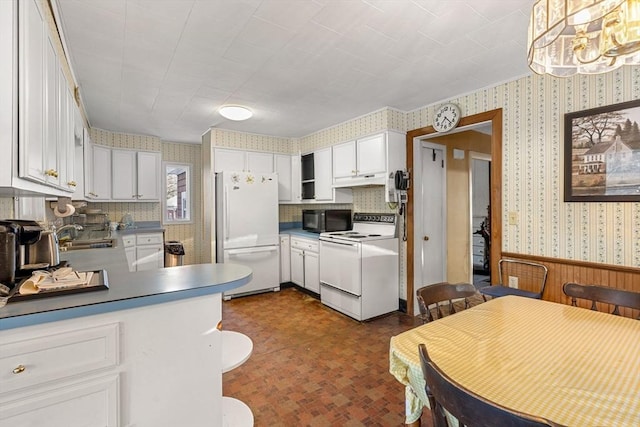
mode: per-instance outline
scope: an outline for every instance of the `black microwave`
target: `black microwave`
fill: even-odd
[[[302,210],[302,224],[304,230],[317,233],[333,231],[340,231],[351,230],[352,226],[352,215],[351,210],[332,210],[325,209],[321,210]]]

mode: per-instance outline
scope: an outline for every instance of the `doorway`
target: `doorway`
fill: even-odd
[[[420,180],[415,177],[418,168],[422,167],[421,153],[415,146],[421,147],[422,141],[427,137],[438,136],[431,125],[423,128],[415,129],[408,132],[406,141],[407,167],[412,173],[417,184],[410,187],[407,208],[407,273],[406,277],[407,303],[407,312],[412,315],[417,312],[414,294],[416,289],[423,285],[422,269],[423,261],[422,257],[424,236],[422,232],[422,200]],[[491,136],[491,147],[492,167],[490,171],[491,182],[490,193],[490,218],[492,230],[490,238],[490,269],[492,277],[497,270],[497,261],[500,257],[502,234],[501,214],[502,210],[501,192],[502,126],[502,108],[486,112],[464,117],[460,121],[458,129],[464,129],[483,123],[490,124],[492,129]],[[446,266],[446,255],[443,264]]]
[[[469,187],[471,228],[470,244],[471,276],[468,281],[478,288],[490,285],[490,238],[491,234],[490,209],[490,190],[491,182],[490,178],[491,162],[491,155],[470,151],[469,156]]]

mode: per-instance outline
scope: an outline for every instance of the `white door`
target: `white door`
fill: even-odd
[[[226,171],[245,171],[245,159],[246,155],[244,151],[216,148],[214,151],[214,172],[216,173]]]
[[[333,178],[339,178],[350,177],[356,175],[356,145],[354,140],[344,143],[332,146],[333,162]]]
[[[444,161],[444,153],[445,147],[427,144],[422,144],[422,157],[421,182],[420,186],[422,215],[421,221],[422,235],[417,235],[416,239],[421,243],[421,283],[416,283],[415,289],[425,285],[446,281],[446,242],[445,238],[446,222],[446,206],[445,202],[446,186],[446,169]]]
[[[92,174],[91,182],[92,184],[92,199],[97,200],[111,200],[111,149],[109,148],[96,145],[93,145],[91,152],[92,156],[92,169],[88,172]]]
[[[224,207],[218,215],[222,214],[222,234],[224,249],[271,245],[279,245],[278,215],[278,183],[276,174],[244,173],[224,172],[223,177],[223,189]]]
[[[299,286],[304,287],[304,251],[296,248],[290,248],[291,276],[291,281]]]
[[[331,147],[314,152],[314,168],[315,190],[315,200],[333,200],[332,175],[332,156]]]
[[[385,134],[381,134],[358,140],[357,153],[357,157],[358,175],[362,175],[373,174],[386,171],[386,147]]]
[[[278,175],[278,201],[292,201],[292,164],[290,155],[282,154],[275,154],[275,171]]]
[[[246,163],[246,170],[249,172],[257,173],[259,172],[270,173],[274,172],[274,157],[272,153],[252,152],[247,152]]]
[[[160,185],[161,175],[160,171],[161,157],[161,153],[149,152],[137,152],[137,191],[136,195],[138,200],[160,200]]]
[[[304,282],[304,287],[316,293],[320,293],[319,268],[319,258],[317,253],[308,251],[305,251],[304,258],[304,275],[305,273]]]
[[[320,241],[320,280],[322,283],[359,297],[362,293],[361,278],[361,252],[359,243],[333,242]]]
[[[137,189],[136,188],[136,151],[113,149],[111,154],[112,166],[112,198],[118,200],[136,200]],[[98,179],[105,179],[104,176]]]
[[[252,271],[252,279],[246,284],[225,293],[225,296],[230,295],[272,289],[279,289],[279,245],[252,248],[224,250],[224,263],[233,263],[248,266]]]

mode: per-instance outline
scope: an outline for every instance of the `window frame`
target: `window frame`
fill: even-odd
[[[190,224],[194,222],[193,213],[193,185],[192,176],[193,166],[191,163],[187,163],[170,161],[164,161],[162,164],[162,218],[163,224],[171,225],[186,224]],[[168,217],[167,192],[167,182],[168,168],[184,168],[186,173],[187,188],[187,211],[189,215],[188,219],[172,219]]]

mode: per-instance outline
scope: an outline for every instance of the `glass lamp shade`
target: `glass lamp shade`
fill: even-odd
[[[219,113],[224,117],[230,120],[239,121],[247,120],[252,117],[253,113],[247,108],[242,106],[232,105],[227,105],[229,106],[224,106],[219,109]]]
[[[528,35],[528,60],[530,68],[538,74],[549,74],[560,77],[565,77],[577,74],[595,74],[611,71],[625,64],[639,64],[640,53],[640,0],[538,0],[533,6]]]

